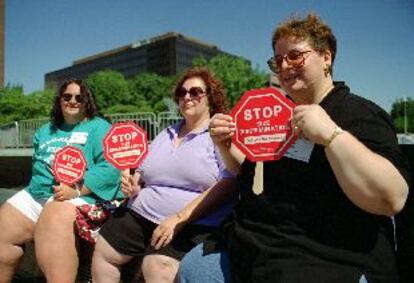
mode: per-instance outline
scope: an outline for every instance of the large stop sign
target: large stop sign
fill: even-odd
[[[105,137],[103,142],[104,146],[104,155],[107,161],[111,163],[115,167],[121,170],[138,167],[146,155],[148,150],[147,133],[137,125],[131,122],[126,122],[124,123],[118,123],[113,125]]]
[[[295,104],[274,88],[259,89],[251,90],[244,93],[240,100],[231,111],[231,115],[233,116],[237,129],[232,141],[246,156],[250,161],[267,161],[280,159],[297,138],[291,125],[291,121]]]
[[[71,146],[65,146],[56,153],[52,168],[56,181],[67,184],[71,185],[79,181],[83,178],[86,167],[86,161],[83,154],[81,150],[75,147]]]

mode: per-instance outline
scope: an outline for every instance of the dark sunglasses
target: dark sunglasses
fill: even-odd
[[[285,55],[284,56],[278,55],[275,57],[270,58],[267,62],[270,69],[275,73],[280,73],[281,71],[282,66],[284,59],[290,67],[296,68],[300,68],[304,65],[305,59],[306,59],[304,55],[307,53],[312,52],[311,50],[304,51],[292,50]]]
[[[203,94],[207,95],[206,94],[206,92],[200,87],[191,87],[188,91],[186,88],[182,87],[181,87],[176,90],[175,95],[178,98],[184,98],[188,92],[190,94],[190,98],[198,98],[204,96]]]
[[[73,96],[74,96],[76,102],[78,103],[82,103],[84,101],[84,97],[80,94],[73,95],[69,93],[63,93],[61,97],[65,102],[67,102],[71,101]]]

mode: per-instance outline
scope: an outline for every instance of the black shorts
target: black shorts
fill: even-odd
[[[153,230],[159,225],[148,220],[129,209],[124,207],[120,207],[104,224],[100,229],[99,234],[116,250],[122,254],[132,256],[143,256],[151,254],[159,254],[168,256],[180,260],[189,251],[198,244],[202,242],[218,229],[215,227],[192,224],[186,225],[173,239],[168,245],[156,251],[150,244]]]

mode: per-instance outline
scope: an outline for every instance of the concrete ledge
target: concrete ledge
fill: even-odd
[[[5,201],[16,193],[21,189],[19,188],[0,188],[0,205],[5,202]]]
[[[21,156],[28,157],[32,157],[32,156],[34,152],[33,148],[18,148],[14,149],[0,149],[0,157],[17,157]]]

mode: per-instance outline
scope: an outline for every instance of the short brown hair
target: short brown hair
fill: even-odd
[[[337,46],[336,38],[329,26],[324,22],[314,13],[309,13],[306,18],[302,18],[295,16],[292,17],[278,25],[272,36],[272,47],[275,52],[275,45],[278,40],[285,37],[295,37],[301,40],[309,40],[310,45],[318,52],[321,53],[328,49],[331,52],[332,64],[330,71],[332,75],[332,68],[336,54]]]
[[[195,67],[190,69],[189,69],[181,76],[176,85],[174,89],[174,101],[178,104],[178,99],[176,95],[175,95],[177,90],[182,87],[183,83],[187,80],[191,78],[197,77],[202,79],[206,85],[206,89],[210,110],[210,117],[217,113],[226,113],[228,112],[226,96],[225,91],[223,84],[220,79],[216,78],[216,76],[211,71],[204,67]]]

